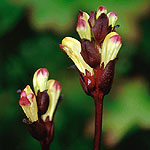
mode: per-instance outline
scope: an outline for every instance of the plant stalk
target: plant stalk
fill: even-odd
[[[96,94],[98,95],[94,96],[95,104],[95,128],[94,143],[94,150],[100,150],[101,148],[102,137],[101,139],[102,132],[102,121],[103,105],[103,93],[99,93],[101,94]]]
[[[41,146],[42,149],[40,150],[50,150],[50,144],[48,144],[44,142],[40,142]]]

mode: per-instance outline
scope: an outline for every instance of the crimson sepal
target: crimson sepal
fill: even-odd
[[[101,76],[98,85],[99,83],[99,89],[102,93],[103,92],[104,95],[108,94],[111,88],[114,76],[115,66],[115,64],[117,60],[117,58],[115,59],[110,61],[106,66]]]
[[[87,39],[82,39],[81,42],[81,52],[80,52],[84,60],[90,67],[95,68],[99,65],[100,65],[100,56],[98,50],[96,49],[93,41],[85,40]]]
[[[95,25],[96,17],[96,13],[92,10],[90,14],[90,16],[88,20],[89,24],[91,28]]]
[[[104,13],[102,13],[98,18],[95,23],[95,24],[92,28],[92,32],[97,43],[100,44],[104,39],[107,34],[108,24],[109,21],[107,15]]]
[[[49,121],[49,118],[45,118],[47,119],[44,121],[42,119],[38,119],[37,121],[30,124],[28,122],[27,126],[28,130],[32,136],[33,137],[41,142],[47,143],[47,144],[51,142],[49,141],[51,141],[53,137],[54,125],[53,121]]]
[[[45,114],[48,108],[49,104],[49,97],[47,93],[47,91],[43,91],[43,92],[38,91],[37,96],[36,100],[37,99],[38,113],[38,115],[41,116],[43,114]]]
[[[90,73],[86,70],[86,75],[84,75],[84,80],[87,87],[89,91],[93,91],[93,90],[95,86],[95,76],[94,75],[90,75],[92,74]]]

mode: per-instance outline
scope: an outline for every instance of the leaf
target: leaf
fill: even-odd
[[[150,110],[150,100],[149,102],[150,97],[148,93],[148,90],[145,82],[140,79],[134,79],[136,80],[131,80],[127,82],[121,83],[124,85],[121,87],[119,87],[117,93],[119,95],[114,96],[112,100],[108,102],[107,101],[107,106],[109,102],[109,107],[105,110],[104,117],[104,123],[103,127],[106,134],[105,142],[110,146],[115,144],[121,140],[127,133],[131,129],[136,126],[139,126],[143,128],[150,128],[150,116],[149,118]],[[109,139],[113,139],[114,140],[109,140]],[[105,109],[105,104],[104,107]]]
[[[15,6],[14,4],[10,3],[5,0],[1,0],[0,3],[0,36],[1,36],[13,29],[14,27],[18,22],[23,14],[23,12],[22,14],[23,10],[20,6],[20,8]]]

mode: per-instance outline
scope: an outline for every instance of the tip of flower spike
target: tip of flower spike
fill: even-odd
[[[107,10],[105,6],[99,6],[98,11],[100,11],[104,13],[107,13]]]
[[[48,76],[49,74],[48,70],[45,68],[41,68],[37,70],[37,76],[41,74],[44,76]]]
[[[100,6],[97,11],[96,18],[97,20],[99,16],[103,13],[105,13],[106,15],[107,11],[107,10],[105,6]]]
[[[46,90],[46,85],[49,75],[49,73],[47,69],[45,68],[41,68],[39,69],[34,73],[33,80],[33,84],[36,95],[37,95],[38,90],[40,90],[40,92],[44,92],[42,91]]]

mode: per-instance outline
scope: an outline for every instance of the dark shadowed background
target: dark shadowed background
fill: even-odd
[[[26,117],[21,108],[18,104],[19,96],[16,92],[17,89],[22,89],[28,84],[32,87],[32,77],[37,68],[44,67],[50,71],[50,77],[60,81],[62,88],[63,99],[59,105],[55,115],[55,136],[50,149],[57,150],[91,150],[93,145],[94,119],[94,104],[93,99],[85,94],[80,86],[78,74],[73,70],[66,69],[73,64],[73,63],[63,51],[58,47],[62,39],[66,36],[71,36],[80,39],[75,30],[79,8],[80,9],[89,13],[91,9],[96,10],[101,5],[106,6],[108,11],[114,11],[118,14],[119,18],[117,22],[121,27],[116,30],[122,37],[123,41],[123,45],[119,53],[119,59],[116,66],[116,70],[114,82],[112,89],[109,95],[105,97],[104,102],[103,135],[103,150],[149,150],[150,148],[150,47],[150,4],[149,0],[100,0],[24,0],[0,0],[0,77],[0,150],[41,150],[39,142],[32,138],[27,131],[26,124],[22,123],[22,119]]]

